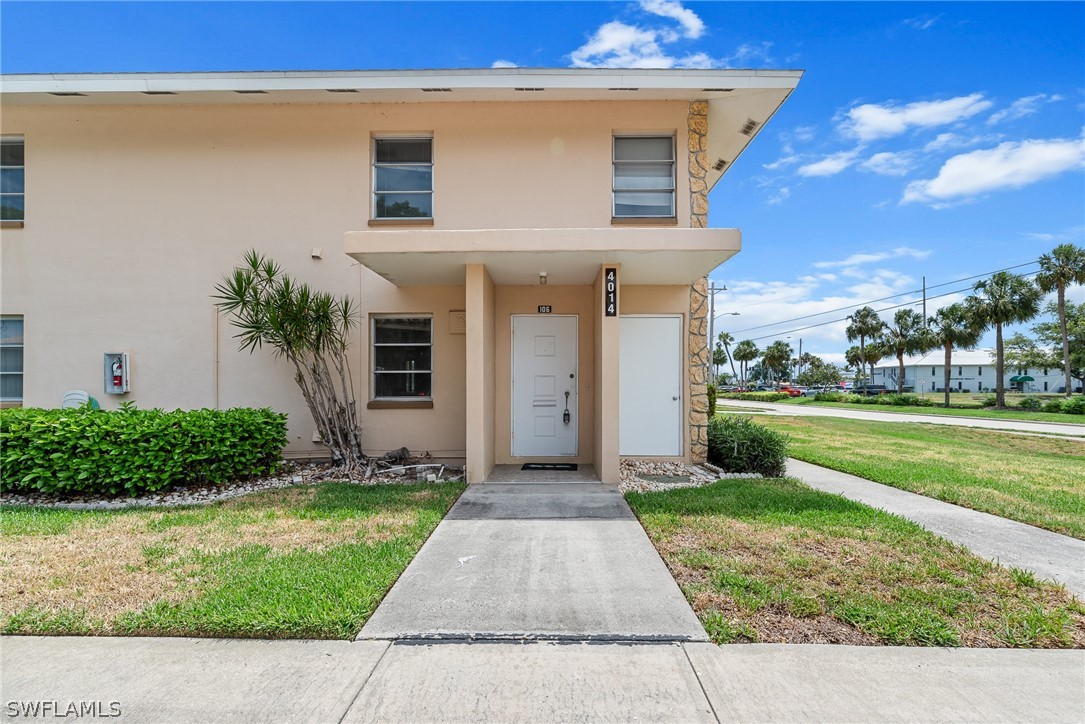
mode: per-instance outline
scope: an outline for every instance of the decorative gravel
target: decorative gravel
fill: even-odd
[[[630,459],[622,459],[620,463],[621,476],[619,486],[623,492],[632,491],[640,492],[659,491],[691,487],[699,487],[723,479],[735,479],[762,478],[758,473],[727,473],[712,464],[692,465],[676,462],[665,462]]]
[[[191,485],[137,497],[80,495],[64,497],[44,494],[18,494],[6,492],[0,493],[0,505],[20,505],[75,509],[119,509],[131,507],[168,507],[206,504],[267,490],[332,481],[372,485],[403,484],[415,484],[438,481],[427,479],[439,475],[441,482],[463,479],[463,468],[435,465],[427,467],[375,473],[369,481],[355,480],[340,468],[325,464],[287,461],[278,475],[267,478],[215,485]]]

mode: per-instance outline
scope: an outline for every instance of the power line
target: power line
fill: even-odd
[[[778,337],[827,325],[846,321],[849,317],[843,317],[795,329],[778,332],[750,339],[750,341],[756,341]],[[895,309],[921,304],[923,300],[919,299],[875,310],[878,313]],[[956,290],[937,295],[927,297],[928,300],[932,299],[936,299],[964,292],[971,291],[972,287],[965,288]],[[1034,276],[1039,272],[1031,272],[1027,274],[1014,275],[1023,278]]]
[[[773,323],[754,326],[733,332],[735,335],[750,331],[781,325],[847,310],[855,309],[863,306],[893,299],[911,294],[921,293],[923,289],[916,289],[860,303],[850,305],[817,313],[783,320]],[[970,280],[988,276],[992,274],[1037,264],[1037,260],[1000,269],[991,272],[983,273],[930,286],[926,289],[932,289],[951,285]],[[938,297],[926,297],[929,299]]]

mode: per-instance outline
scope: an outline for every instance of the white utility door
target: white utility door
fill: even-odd
[[[577,396],[578,382],[577,359],[577,317],[570,315],[512,315],[512,412],[512,456],[574,456],[578,453]]]
[[[640,456],[674,456],[682,454],[682,420],[683,402],[681,364],[686,347],[682,337],[682,319],[678,316],[621,316],[620,321],[619,391],[620,409],[620,428],[619,451],[621,455]]]

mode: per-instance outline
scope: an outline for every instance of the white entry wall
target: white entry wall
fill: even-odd
[[[681,368],[685,346],[682,336],[682,317],[678,315],[623,315],[620,319],[619,388],[620,421],[619,454],[625,456],[682,456],[683,429],[682,425],[683,401]]]
[[[513,456],[526,457],[575,456],[578,452],[578,420],[577,317],[573,315],[512,315],[511,451]]]

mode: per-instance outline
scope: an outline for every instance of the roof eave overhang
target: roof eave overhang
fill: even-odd
[[[351,257],[397,286],[463,286],[466,264],[484,264],[497,285],[536,285],[544,271],[549,285],[591,285],[601,264],[621,263],[623,284],[672,285],[692,283],[741,250],[741,234],[737,229],[623,228],[573,229],[434,230],[428,229],[355,231],[345,234],[345,251]]]

